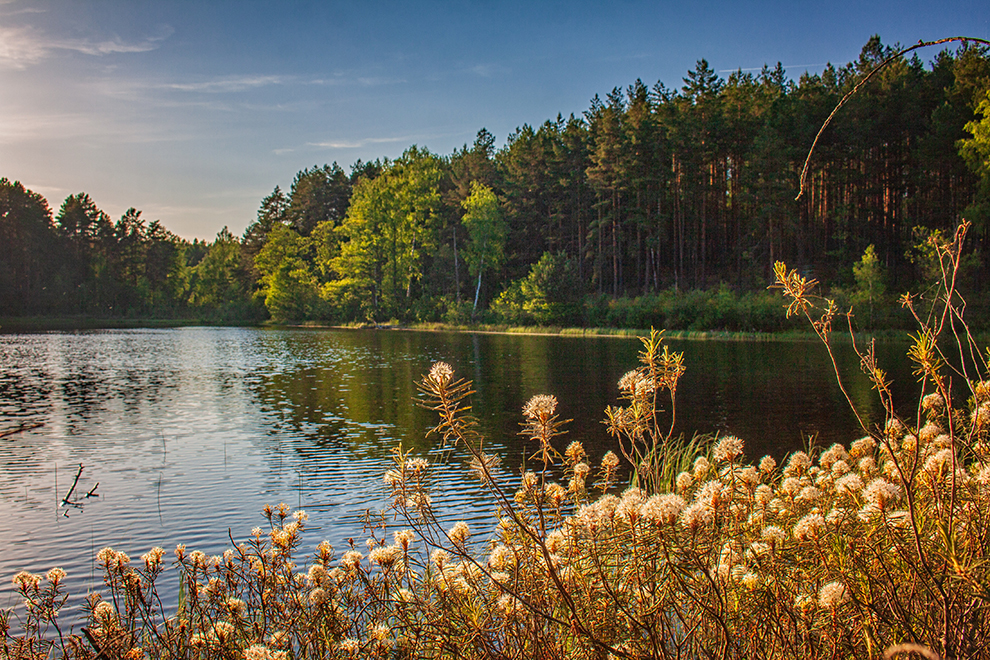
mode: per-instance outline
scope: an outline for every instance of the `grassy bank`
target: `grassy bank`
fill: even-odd
[[[326,328],[364,330],[472,333],[545,336],[641,338],[650,336],[651,329],[634,329],[603,327],[595,328],[548,326],[517,326],[490,323],[460,324],[432,322],[428,323],[351,324],[325,325],[315,322],[310,322],[297,326],[272,325],[272,327],[302,327],[315,329]],[[761,341],[818,341],[817,335],[811,331],[792,329],[775,332],[754,332],[711,330],[667,330],[664,334],[667,339],[680,340]],[[872,337],[880,340],[906,341],[909,335],[905,330],[891,329],[869,333],[858,332],[851,336],[846,332],[837,330],[832,333],[832,341],[837,343],[868,342]],[[984,335],[976,334],[978,339]]]

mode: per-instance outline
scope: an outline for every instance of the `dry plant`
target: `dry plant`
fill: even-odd
[[[183,582],[178,603],[162,604],[154,585],[166,566],[164,549],[154,548],[137,563],[109,547],[99,553],[106,593],[90,596],[83,636],[63,634],[58,623],[64,573],[54,568],[46,578],[21,572],[14,580],[27,606],[17,634],[3,617],[3,658],[472,658],[990,658],[988,517],[990,513],[990,355],[978,348],[964,321],[965,302],[955,288],[966,224],[950,239],[931,238],[943,270],[942,284],[921,296],[903,298],[920,325],[909,353],[920,387],[915,405],[895,401],[871,345],[859,354],[887,414],[849,446],[837,444],[817,453],[795,452],[780,466],[771,456],[749,464],[742,440],[731,435],[679,448],[672,436],[676,389],[685,365],[656,332],[642,341],[641,364],[618,382],[624,405],[607,409],[607,426],[633,471],[633,485],[616,493],[622,459],[610,451],[594,469],[579,442],[562,443],[556,398],[537,394],[523,407],[523,434],[532,444],[532,454],[518,479],[502,478],[470,412],[471,385],[441,361],[419,383],[423,403],[438,415],[434,433],[465,461],[487,490],[495,511],[489,528],[472,530],[462,521],[450,526],[433,506],[435,464],[398,448],[383,481],[392,494],[392,507],[372,523],[365,547],[350,546],[339,556],[324,542],[306,566],[297,567],[294,557],[307,516],[281,505],[264,511],[269,524],[216,558],[177,546],[174,560]],[[813,296],[814,283],[778,264],[778,281],[794,313],[805,314],[831,354],[834,305]]]

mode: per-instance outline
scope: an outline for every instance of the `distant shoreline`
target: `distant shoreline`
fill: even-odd
[[[83,316],[59,316],[55,317],[0,317],[0,334],[28,333],[33,332],[171,328],[200,326],[213,327],[237,327],[362,330],[469,333],[532,336],[637,338],[648,336],[651,330],[604,327],[516,326],[490,324],[464,325],[436,323],[389,324],[353,324],[339,325],[310,322],[295,324],[256,323],[202,319],[99,318]],[[706,330],[666,330],[665,338],[673,340],[764,341],[818,341],[812,332],[797,330],[787,330],[779,332],[761,332]],[[900,330],[882,330],[874,333],[856,333],[856,341],[867,341],[872,337],[882,340],[908,340],[907,334]],[[832,339],[848,341],[848,333],[835,331]],[[987,340],[981,333],[976,339]]]
[[[33,317],[0,317],[0,334],[27,332],[120,329],[143,329],[200,326],[244,326],[257,324],[232,322],[214,322],[203,319],[163,319],[141,318],[100,318],[85,316],[69,316]]]

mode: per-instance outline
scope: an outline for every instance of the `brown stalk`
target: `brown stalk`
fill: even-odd
[[[811,158],[821,136],[839,111],[851,97],[855,95],[873,76],[908,52],[921,48],[953,42],[973,42],[985,45],[990,45],[990,41],[978,38],[957,36],[933,41],[919,41],[918,43],[894,53],[874,68],[848,92],[842,98],[829,115],[818,131],[803,165],[799,181],[799,192],[795,200],[799,200],[803,195]]]

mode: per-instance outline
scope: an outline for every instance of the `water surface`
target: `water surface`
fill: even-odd
[[[398,442],[425,455],[437,449],[426,433],[435,420],[415,403],[415,382],[437,360],[450,361],[459,375],[474,381],[474,410],[488,439],[488,450],[502,454],[504,476],[511,481],[528,450],[518,436],[521,406],[535,393],[556,394],[562,417],[573,419],[560,445],[580,439],[595,459],[615,446],[601,423],[603,407],[616,403],[618,377],[634,366],[641,343],[635,338],[595,338],[380,331],[223,328],[179,328],[0,335],[0,431],[38,423],[38,428],[0,439],[0,495],[5,509],[0,521],[0,608],[16,605],[9,579],[19,569],[41,572],[58,565],[68,570],[70,589],[80,595],[101,585],[93,557],[107,544],[136,557],[157,544],[171,550],[179,542],[215,555],[262,523],[261,507],[283,501],[310,513],[305,552],[325,538],[341,549],[349,537],[360,537],[364,512],[387,504],[381,477]],[[687,370],[677,394],[677,433],[733,433],[745,439],[750,458],[770,453],[780,457],[817,436],[817,443],[848,442],[862,434],[836,382],[824,348],[810,342],[676,341],[672,348],[684,352]],[[456,453],[438,471],[438,500],[452,518],[482,521],[492,509],[489,500],[465,472],[466,458]],[[840,353],[840,370],[856,403],[876,422],[879,410],[848,346]],[[884,346],[880,356],[906,395],[912,388],[909,374],[897,371],[904,346]],[[96,491],[80,508],[59,506],[80,464],[84,466],[75,495]],[[164,590],[175,589],[173,575]]]

